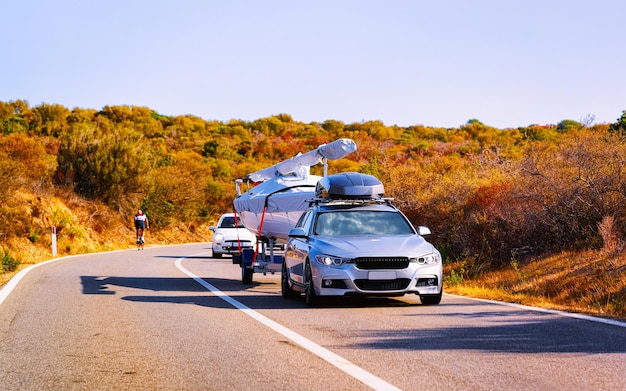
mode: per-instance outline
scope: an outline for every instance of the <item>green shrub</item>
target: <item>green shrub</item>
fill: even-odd
[[[445,276],[444,277],[444,281],[447,285],[452,286],[454,286],[462,284],[465,280],[464,276],[463,275],[465,271],[462,267],[458,274],[455,270],[451,270],[449,275]]]
[[[0,254],[1,265],[0,272],[2,273],[11,272],[15,270],[16,270],[20,263],[20,261],[12,256],[11,255],[8,250],[3,249],[1,256]]]

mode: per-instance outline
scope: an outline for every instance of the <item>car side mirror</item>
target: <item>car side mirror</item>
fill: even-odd
[[[208,228],[212,231],[215,231],[215,226],[211,226]]]
[[[288,235],[289,237],[300,238],[307,238],[307,235],[303,228],[297,227],[298,228],[293,228],[289,230]]]
[[[418,226],[418,234],[421,236],[430,235],[431,233],[430,229],[428,227],[422,226]]]

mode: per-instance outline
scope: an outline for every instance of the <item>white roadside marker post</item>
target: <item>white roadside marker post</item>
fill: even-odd
[[[52,226],[50,227],[51,233],[51,241],[52,253],[52,257],[56,257],[57,255],[57,241],[56,226]]]

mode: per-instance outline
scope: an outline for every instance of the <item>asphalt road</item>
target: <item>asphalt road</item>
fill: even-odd
[[[422,306],[417,295],[391,299],[342,300],[326,302],[323,308],[307,308],[302,299],[284,300],[280,295],[280,275],[255,274],[253,285],[242,285],[239,268],[229,258],[211,259],[210,245],[200,244],[131,250],[63,258],[34,268],[0,291],[0,390],[393,390],[626,390],[626,324],[597,322],[557,313],[445,295],[438,306]]]

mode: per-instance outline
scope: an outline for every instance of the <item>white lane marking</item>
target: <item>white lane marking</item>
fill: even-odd
[[[188,257],[183,257],[176,260],[175,264],[177,268],[200,284],[215,295],[264,325],[284,336],[326,361],[333,365],[370,387],[376,390],[400,390],[400,389],[367,371],[325,348],[268,318],[229,296],[201,278],[197,276],[182,266],[182,260]]]
[[[8,296],[17,285],[20,281],[28,272],[37,267],[62,259],[63,258],[57,258],[40,263],[32,265],[24,269],[19,272],[8,281],[4,286],[0,287],[0,306]]]

